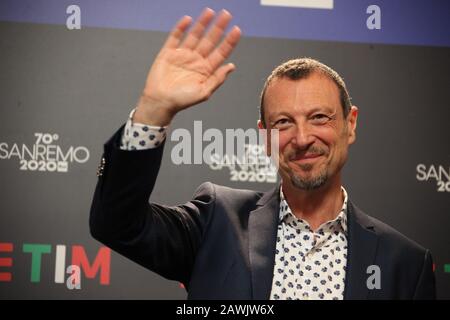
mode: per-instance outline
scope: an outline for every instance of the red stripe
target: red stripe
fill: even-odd
[[[0,258],[0,266],[3,267],[11,267],[12,265],[12,258]]]
[[[0,252],[12,252],[13,250],[13,244],[11,243],[0,243]]]
[[[0,282],[10,282],[12,279],[12,274],[10,273],[0,273]]]

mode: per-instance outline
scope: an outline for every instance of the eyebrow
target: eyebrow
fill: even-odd
[[[336,112],[336,109],[330,106],[324,105],[319,105],[321,106],[316,106],[307,111],[309,112],[307,113],[313,113],[319,111],[328,111],[334,113]]]
[[[315,106],[310,109],[306,110],[306,114],[310,114],[314,113],[318,111],[327,112],[334,114],[338,111],[334,108],[330,106],[324,105],[317,105],[319,106]],[[268,118],[269,120],[275,117],[282,115],[290,116],[289,110],[291,109],[289,108],[285,109],[282,109],[281,111],[273,113],[269,113],[268,116]]]

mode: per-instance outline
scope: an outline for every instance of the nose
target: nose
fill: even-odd
[[[306,150],[315,142],[315,138],[310,128],[307,123],[298,123],[296,127],[296,131],[294,136],[291,142],[299,149],[302,150]]]

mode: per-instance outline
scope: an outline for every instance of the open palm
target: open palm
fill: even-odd
[[[174,113],[208,99],[213,92],[224,82],[228,74],[235,69],[234,64],[223,64],[238,43],[241,33],[238,27],[234,26],[219,45],[219,42],[232,16],[227,11],[223,10],[205,36],[205,31],[213,19],[215,14],[211,9],[205,9],[189,33],[185,34],[192,21],[190,17],[186,16],[181,19],[171,32],[163,47],[156,58],[149,72],[143,94],[163,108],[169,108]]]

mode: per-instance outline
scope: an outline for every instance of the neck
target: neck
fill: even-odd
[[[283,194],[293,214],[298,218],[306,221],[314,231],[324,223],[335,218],[339,213],[342,207],[344,198],[341,188],[341,179],[339,175],[333,179],[329,180],[325,185],[317,189],[311,190],[306,190],[300,189],[292,185],[290,180],[283,180],[282,185]]]

